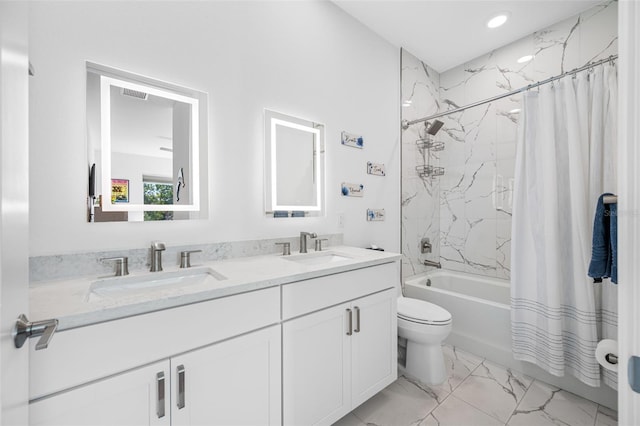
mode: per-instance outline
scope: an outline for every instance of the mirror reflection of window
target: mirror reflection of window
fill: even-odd
[[[164,179],[158,178],[149,178],[145,177],[143,180],[143,185],[144,205],[169,205],[173,204],[173,186],[169,178]],[[170,211],[144,211],[144,221],[173,220],[174,212]]]

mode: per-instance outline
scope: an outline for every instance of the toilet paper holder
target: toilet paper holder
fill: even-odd
[[[610,363],[613,364],[618,364],[618,356],[612,353],[610,353],[605,355],[605,360]]]

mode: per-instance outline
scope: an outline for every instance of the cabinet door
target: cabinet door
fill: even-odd
[[[172,425],[281,425],[281,329],[277,325],[171,358],[172,380]]]
[[[87,426],[92,425],[116,426],[121,425],[170,425],[169,382],[169,361],[167,360],[78,387],[68,391],[30,403],[29,408],[31,425]]]
[[[354,408],[371,397],[392,382],[397,378],[397,346],[396,289],[391,289],[386,291],[368,296],[352,302],[352,307],[354,315],[354,331],[351,341],[352,349],[352,407]]]
[[[350,411],[350,338],[347,334],[348,328],[348,312],[349,304],[343,304],[292,320],[283,324],[283,416],[285,425],[310,425],[331,424]]]

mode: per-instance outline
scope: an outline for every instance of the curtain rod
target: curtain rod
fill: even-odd
[[[405,130],[414,124],[427,121],[436,118],[463,111],[470,108],[488,103],[507,97],[529,90],[579,72],[589,69],[607,62],[615,61],[619,56],[616,54],[595,62],[590,63],[581,67],[568,71],[564,73],[529,85],[509,92],[486,99],[464,106],[438,113],[422,118],[409,121],[404,119],[402,122],[402,129]]]

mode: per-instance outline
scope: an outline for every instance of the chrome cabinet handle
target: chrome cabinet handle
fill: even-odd
[[[16,348],[21,348],[24,344],[27,338],[33,337],[42,336],[36,345],[35,349],[38,350],[46,349],[52,338],[58,326],[58,319],[53,319],[40,321],[30,322],[24,314],[21,314],[16,321],[13,332],[14,343]]]
[[[349,308],[346,309],[346,310],[348,317],[348,330],[346,334],[346,335],[351,336],[353,332],[353,325],[352,310]]]
[[[157,394],[156,409],[157,417],[161,418],[165,416],[165,377],[164,372],[159,372],[156,377],[157,385]]]
[[[355,333],[359,333],[360,331],[360,308],[356,306],[354,308],[356,315],[356,325],[354,331]]]
[[[177,406],[179,410],[185,407],[185,370],[184,365],[179,365],[177,368],[178,382],[177,387],[178,385],[178,389]]]

